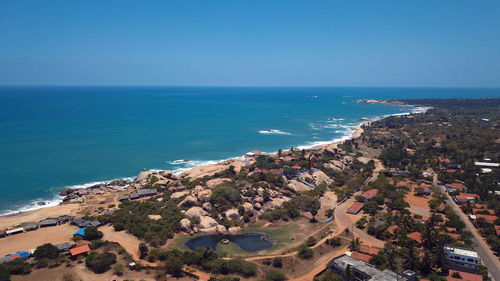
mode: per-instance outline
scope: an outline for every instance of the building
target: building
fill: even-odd
[[[57,219],[58,223],[59,224],[63,224],[71,221],[72,219],[72,217],[71,216],[63,215],[65,216],[61,216]]]
[[[85,254],[89,252],[90,250],[90,249],[89,245],[83,245],[81,246],[80,246],[70,249],[70,253],[72,257],[82,254]]]
[[[465,193],[461,193],[458,195],[453,196],[454,201],[458,204],[469,203],[474,203],[479,199],[479,195],[475,194]]]
[[[28,224],[23,227],[25,231],[30,231],[37,230],[39,226],[39,224],[35,223],[31,223],[29,224]]]
[[[153,189],[140,189],[136,191],[140,198],[141,197],[153,196],[157,194],[157,190]]]
[[[480,259],[476,251],[452,246],[445,246],[444,248],[446,263],[451,269],[455,269],[468,272],[477,272],[478,267],[480,263]]]
[[[54,245],[56,247],[57,247],[60,253],[68,252],[68,251],[74,246],[66,242],[64,243],[62,243]]]
[[[81,218],[73,218],[71,223],[74,225],[80,227],[78,228],[83,228],[87,227],[92,226],[96,227],[100,225],[100,222],[96,220],[92,221],[88,221]]]
[[[40,227],[44,227],[55,226],[57,225],[57,219],[45,219],[47,220],[43,220],[39,222],[40,226]]]
[[[378,194],[379,190],[375,189],[371,189],[367,191],[361,194],[361,195],[365,201],[367,201],[373,198]]]
[[[422,245],[423,241],[423,235],[419,232],[414,232],[412,233],[411,233],[407,235],[408,237],[409,238],[416,242],[418,245]]]
[[[85,228],[81,228],[79,229],[72,234],[72,236],[79,236],[83,238],[85,237]]]
[[[500,167],[500,163],[483,162],[475,162],[475,165],[481,167],[496,168]]]
[[[350,214],[351,214],[355,215],[359,213],[364,206],[364,204],[360,202],[354,202],[347,210],[346,212]]]
[[[6,235],[9,236],[7,235],[12,235],[24,232],[24,230],[21,226],[21,228],[17,228],[9,230],[6,231]]]
[[[2,229],[0,229],[0,238],[2,238],[6,236],[6,231]]]
[[[18,258],[29,258],[31,254],[25,251],[18,251],[18,252],[11,254],[5,256],[8,258],[12,261]]]
[[[372,256],[362,253],[358,251],[353,251],[350,255],[350,257],[364,262],[369,263],[370,260]]]
[[[121,195],[119,198],[119,200],[120,202],[125,201],[130,199],[129,195]]]
[[[386,269],[382,271],[378,269],[372,265],[368,263],[351,257],[347,255],[342,255],[335,258],[329,262],[328,267],[334,272],[342,274],[349,270],[352,280],[359,281],[408,281],[408,279],[391,271]]]
[[[254,150],[245,154],[246,157],[255,157],[259,156],[263,154],[261,151],[257,150]]]

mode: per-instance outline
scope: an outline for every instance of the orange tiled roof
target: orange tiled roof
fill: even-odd
[[[486,222],[494,224],[494,223],[497,218],[498,217],[490,215],[476,214],[476,216],[479,220],[479,218],[483,218]]]
[[[88,252],[90,251],[90,247],[87,245],[84,245],[70,249],[70,254],[73,256]]]
[[[366,254],[371,255],[375,255],[379,253],[381,249],[367,246],[365,245],[361,245],[359,251]]]
[[[422,244],[423,240],[423,237],[421,233],[417,232],[413,232],[413,233],[408,234],[408,237],[417,242],[420,244]]]
[[[454,270],[449,270],[449,274],[447,278],[445,278],[449,281],[482,281],[483,279],[481,275],[465,272]],[[461,279],[457,278],[453,278],[452,275],[456,272],[461,275]]]
[[[355,251],[351,253],[351,257],[355,259],[369,263],[371,256],[369,255],[367,255],[357,251]]]

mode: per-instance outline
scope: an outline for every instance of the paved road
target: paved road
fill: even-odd
[[[464,222],[467,230],[473,234],[473,238],[471,239],[474,244],[477,251],[483,263],[488,269],[493,280],[500,281],[500,263],[498,257],[494,255],[491,249],[479,232],[462,211],[459,207],[452,199],[450,195],[446,193],[445,187],[441,185],[441,188],[448,198],[446,203],[457,213]]]

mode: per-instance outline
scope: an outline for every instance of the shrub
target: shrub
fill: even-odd
[[[311,237],[308,237],[306,244],[310,247],[315,245],[317,243],[317,239],[313,236],[309,236]]]
[[[85,229],[85,239],[90,241],[93,240],[101,239],[103,237],[103,233],[100,231],[98,231],[96,227],[91,226],[86,228]]]
[[[144,243],[140,243],[139,246],[140,258],[143,259],[148,255],[149,250],[148,246]]]
[[[309,259],[313,257],[314,255],[314,254],[313,250],[306,245],[305,244],[299,247],[298,256],[303,259]]]
[[[271,270],[267,272],[266,277],[266,281],[284,281],[288,279],[286,276],[286,275],[279,271],[275,270]]]
[[[280,268],[283,267],[283,261],[281,257],[277,257],[273,259],[273,263],[272,263],[274,267]]]
[[[116,255],[112,253],[102,253],[92,252],[85,260],[85,264],[87,268],[96,273],[103,273],[107,271],[111,268],[111,265],[116,263]]]
[[[62,281],[74,281],[74,278],[72,274],[66,273],[68,274],[64,274],[62,278]]]
[[[59,251],[57,247],[49,243],[46,243],[36,248],[33,255],[34,255],[35,259],[39,260],[44,258],[53,259],[57,258],[59,255]]]

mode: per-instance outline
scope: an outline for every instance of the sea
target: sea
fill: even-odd
[[[168,169],[178,173],[193,167],[240,156],[255,149],[265,152],[272,152],[293,147],[304,148],[348,138],[354,133],[351,127],[363,123],[362,118],[372,118],[417,111],[422,109],[406,106],[355,103],[360,99],[451,98],[500,97],[500,89],[488,88],[359,88],[337,87],[197,87],[31,86],[1,86],[0,91],[0,215],[40,208],[39,201],[49,206],[58,204],[62,199],[58,194],[62,189],[86,187],[97,183],[123,178],[134,178],[141,170]]]

